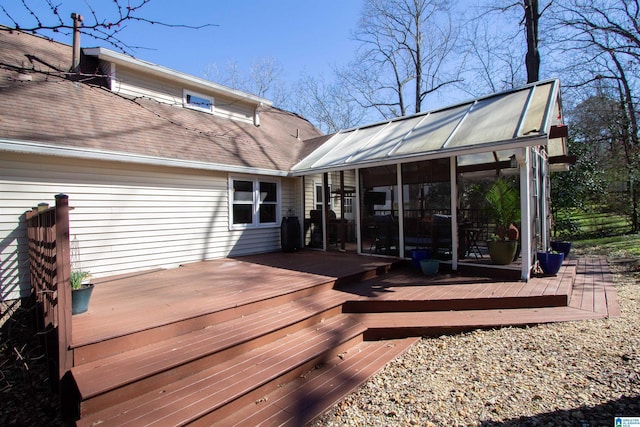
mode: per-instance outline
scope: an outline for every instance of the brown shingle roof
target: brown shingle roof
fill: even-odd
[[[0,31],[0,139],[42,143],[64,147],[88,148],[114,152],[253,168],[288,171],[314,143],[304,144],[296,136],[310,139],[320,137],[322,133],[306,120],[292,113],[268,106],[260,109],[261,126],[225,119],[212,115],[143,98],[132,100],[113,93],[102,86],[77,77],[69,78],[63,72],[69,69],[72,47],[24,33]],[[19,74],[19,69],[30,71],[30,80]]]

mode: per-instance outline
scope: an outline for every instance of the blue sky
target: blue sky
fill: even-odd
[[[241,1],[221,0],[153,0],[140,11],[144,17],[161,22],[192,25],[213,24],[217,26],[199,29],[169,28],[141,23],[129,22],[120,36],[127,44],[142,47],[131,52],[136,57],[183,72],[202,77],[208,64],[216,63],[222,66],[233,59],[245,72],[254,60],[268,56],[276,58],[284,68],[284,81],[295,81],[303,70],[313,75],[330,75],[333,65],[347,63],[358,44],[351,39],[351,31],[356,28],[362,4],[361,0],[329,0],[315,1],[293,0],[245,0]],[[83,15],[87,24],[93,22],[84,0],[54,0],[53,4],[59,4],[60,15],[67,20],[72,12],[78,12]],[[108,0],[88,0],[100,16],[114,16],[112,2]],[[14,0],[11,5],[5,7],[25,26],[28,20],[20,1]],[[26,0],[44,22],[50,15],[43,0]],[[112,48],[105,43],[85,36],[82,41],[82,47],[104,46]],[[70,36],[59,34],[43,33],[56,39],[71,44]],[[1,16],[0,23],[11,25],[6,16]],[[121,4],[127,4],[127,0],[121,0]],[[138,0],[130,0],[133,5]]]

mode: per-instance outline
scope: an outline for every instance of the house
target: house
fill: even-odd
[[[179,265],[209,259],[280,250],[282,218],[299,218],[300,245],[327,250],[355,250],[363,254],[408,257],[412,249],[427,246],[455,270],[467,264],[487,264],[469,256],[470,245],[485,237],[489,223],[472,210],[476,195],[458,189],[474,187],[474,181],[501,175],[515,177],[521,196],[521,262],[508,267],[525,279],[529,277],[536,247],[546,247],[549,233],[548,180],[550,168],[565,168],[568,162],[558,80],[550,80],[438,110],[324,135],[304,118],[272,106],[270,101],[104,48],[83,48],[79,72],[70,72],[73,47],[17,31],[0,31],[0,289],[2,301],[23,297],[30,293],[24,211],[60,193],[68,194],[73,208],[70,216],[73,262],[97,277]],[[460,234],[467,223],[481,235]]]
[[[72,47],[28,34],[0,31],[0,163],[2,259],[1,281],[2,300],[29,295],[28,264],[22,215],[25,210],[62,192],[71,196],[72,241],[79,243],[82,266],[96,276],[116,274],[143,269],[164,268],[206,259],[276,250],[280,248],[280,220],[289,210],[299,214],[300,179],[288,177],[288,170],[314,146],[301,140],[319,137],[321,133],[305,119],[272,106],[270,101],[101,48],[83,50],[81,75],[69,74]],[[229,194],[237,194],[230,204]],[[258,193],[267,195],[258,201]]]

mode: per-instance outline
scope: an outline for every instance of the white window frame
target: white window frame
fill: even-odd
[[[215,102],[214,97],[193,91],[187,89],[183,89],[183,107],[212,114],[215,112]],[[188,96],[194,96],[206,100],[210,102],[210,107],[208,108],[202,107],[192,103],[188,102]]]
[[[280,226],[281,216],[282,201],[281,180],[268,177],[239,176],[229,176],[228,183],[228,224],[230,230],[238,230],[256,228],[271,228]],[[233,212],[234,202],[234,181],[249,181],[253,183],[253,194],[252,201],[248,203],[252,206],[252,223],[234,224]],[[276,185],[276,203],[263,203],[260,199],[260,183],[268,183]],[[263,204],[276,204],[275,222],[260,223],[260,206]]]
[[[314,209],[319,210],[323,210],[324,200],[324,194],[322,182],[314,181]],[[328,199],[329,210],[333,210],[333,201],[331,195],[332,189],[332,185],[328,183],[329,201]],[[320,209],[318,209],[318,205],[321,205]]]

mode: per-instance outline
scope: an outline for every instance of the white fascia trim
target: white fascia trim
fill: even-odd
[[[325,167],[297,169],[295,164],[288,176],[295,177],[327,172],[334,172],[343,170],[347,170],[389,165],[427,160],[482,153],[542,145],[548,144],[548,135],[542,134],[540,135],[521,137],[516,140],[512,140],[481,144],[474,147],[450,148],[435,150],[424,153],[417,153],[394,157],[382,160],[378,159],[347,164],[332,165]]]
[[[168,167],[172,167],[224,172],[282,177],[286,177],[290,174],[286,171],[221,164],[197,161],[166,158],[136,154],[94,149],[64,146],[64,147],[43,143],[9,140],[0,138],[0,152],[11,152],[21,154],[35,154],[80,159],[95,160]]]
[[[157,75],[172,79],[224,95],[244,100],[257,105],[262,104],[272,106],[272,101],[234,89],[200,78],[146,61],[121,53],[116,52],[102,47],[96,48],[83,48],[83,54],[91,56],[116,64],[121,64],[144,72],[150,74]]]

